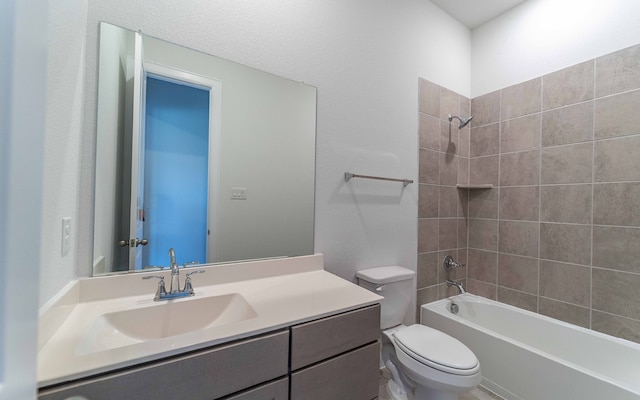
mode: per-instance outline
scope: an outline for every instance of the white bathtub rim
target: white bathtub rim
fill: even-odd
[[[535,353],[541,354],[548,358],[565,366],[595,377],[628,392],[636,395],[640,395],[640,383],[634,386],[629,383],[622,383],[602,374],[566,360],[534,347],[518,341],[469,321],[457,315],[450,313],[444,306],[439,308],[455,299],[488,304],[496,304],[501,307],[536,318],[539,318],[548,322],[559,324],[570,329],[574,329],[581,332],[598,337],[602,339],[612,341],[629,348],[640,351],[640,344],[575,325],[550,317],[486,298],[468,293],[465,293],[422,305],[420,307],[435,313],[440,314],[472,329],[474,329],[488,335],[494,336],[511,344]],[[425,325],[422,321],[422,312],[421,315],[421,323]],[[444,313],[439,311],[447,311]]]

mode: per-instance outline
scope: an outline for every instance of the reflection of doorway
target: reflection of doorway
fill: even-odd
[[[207,240],[209,133],[209,88],[200,88],[163,79],[149,74],[146,83],[144,178],[144,233],[150,244],[143,248],[142,265],[166,265],[168,248],[174,248],[180,263],[195,261],[207,262]]]

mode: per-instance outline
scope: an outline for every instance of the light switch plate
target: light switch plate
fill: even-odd
[[[65,256],[69,253],[70,247],[71,225],[71,217],[63,217],[62,220],[62,230],[61,255]]]
[[[247,188],[241,187],[231,187],[231,199],[238,200],[246,200],[247,198]]]

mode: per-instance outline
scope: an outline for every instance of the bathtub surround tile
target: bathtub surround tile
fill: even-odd
[[[494,155],[499,153],[500,124],[498,123],[491,124],[472,128],[470,136],[470,153],[471,157]]]
[[[640,343],[640,321],[597,311],[593,311],[592,324],[592,329],[609,335]]]
[[[458,295],[460,293],[457,287],[449,287],[444,284],[442,284],[438,286],[438,299],[440,300],[446,298],[447,298]],[[465,279],[461,279],[463,280],[458,280],[463,286],[463,288],[465,288],[467,284],[467,280]]]
[[[442,185],[455,186],[458,181],[458,157],[449,153],[439,153],[440,165],[439,170],[440,168],[439,184]]]
[[[498,215],[498,200],[499,190],[495,187],[494,189],[480,190],[469,190],[469,203],[468,214],[470,218],[484,218],[495,219]]]
[[[438,217],[442,218],[446,218],[457,217],[458,213],[460,198],[459,200],[458,190],[454,187],[450,187],[440,186],[439,195],[439,210]]]
[[[416,303],[416,321],[420,321],[420,307],[421,305],[430,303],[438,300],[438,286],[432,286],[425,288],[417,290]]]
[[[469,184],[493,184],[494,186],[498,186],[499,167],[499,156],[489,156],[485,157],[475,158],[470,159]]]
[[[470,134],[471,130],[469,126],[459,130],[458,147],[458,156],[469,158],[470,154]]]
[[[540,188],[537,186],[529,187],[506,187],[500,189],[499,214],[501,219],[515,220],[538,221],[539,215],[539,192]]]
[[[443,120],[447,120],[449,114],[454,115],[458,115],[460,108],[460,95],[446,88],[442,87],[440,89],[440,118]]]
[[[464,249],[466,255],[466,250],[468,246],[468,219],[464,218],[458,218],[458,249]]]
[[[440,137],[440,151],[451,154],[458,154],[459,129],[455,126],[455,123],[450,124],[445,120],[441,122]]]
[[[595,182],[640,181],[640,141],[640,136],[633,136],[595,142],[594,177]]]
[[[640,275],[622,272],[594,268],[593,271],[592,305],[593,309],[637,320],[640,320],[640,292],[638,289],[640,286]]]
[[[501,110],[501,118],[505,120],[539,112],[541,109],[541,89],[542,77],[531,80],[502,89]]]
[[[558,222],[584,224],[590,224],[592,212],[592,184],[586,184],[584,185],[564,185],[542,186],[540,197],[540,220],[547,222]]]
[[[594,115],[592,102],[587,102],[548,111],[542,114],[542,146],[545,147],[589,141],[593,140],[594,132]]]
[[[434,150],[439,150],[440,143],[441,121],[437,118],[424,113],[419,113],[419,147]]]
[[[424,79],[420,78],[419,81],[419,111],[430,115],[436,117],[440,116],[440,87],[433,83]]]
[[[594,89],[594,61],[590,60],[543,76],[543,109],[546,110],[593,99]]]
[[[599,225],[640,226],[640,182],[635,182],[631,183],[622,183],[600,184],[594,185],[594,224]]]
[[[418,224],[418,253],[423,253],[430,252],[438,250],[439,240],[439,223],[438,219],[419,219]]]
[[[508,304],[519,308],[534,312],[537,312],[538,305],[537,307],[538,300],[537,296],[525,293],[512,290],[499,286],[497,289],[497,300],[502,303]]]
[[[466,218],[468,212],[469,194],[469,190],[455,188],[456,192],[458,201],[458,209],[457,216],[461,218]]]
[[[548,148],[542,149],[541,162],[542,164],[541,173],[542,184],[592,183],[592,174],[593,144],[589,142],[579,144]]]
[[[640,274],[640,228],[635,227],[631,228],[619,227],[594,226],[593,231],[593,265],[604,268],[635,273]]]
[[[439,198],[440,187],[435,185],[419,184],[418,216],[420,218],[438,218]]]
[[[458,234],[457,227],[457,218],[445,218],[447,219],[440,218],[439,223],[439,250],[448,249],[457,249],[457,238]]]
[[[558,301],[544,297],[539,297],[539,313],[553,318],[586,328],[590,328],[590,315],[591,313],[589,308]]]
[[[540,147],[541,127],[541,114],[533,114],[523,117],[501,122],[500,144],[502,153],[506,153],[538,149]]]
[[[621,94],[596,100],[595,105],[595,135],[596,139],[606,138],[637,134],[640,134],[640,114],[637,109],[640,109],[640,90]]]
[[[475,98],[471,100],[471,113],[474,117],[471,123],[472,127],[476,127],[492,123],[500,122],[500,100],[501,96],[500,91],[496,91]]]
[[[496,300],[497,292],[497,285],[480,281],[469,278],[467,282],[466,290],[471,293],[480,296],[484,297],[489,299]]]
[[[475,249],[493,251],[497,251],[497,244],[498,224],[496,220],[470,219],[469,222],[469,249]]]
[[[458,184],[468,184],[469,182],[469,171],[470,161],[468,158],[464,157],[459,157],[458,160],[459,160],[458,171]]]
[[[461,115],[465,116],[472,115],[471,110],[471,100],[468,98],[462,95],[459,96],[460,102],[460,107],[459,111]]]
[[[630,90],[640,88],[640,45],[636,45],[601,57],[596,59],[596,95],[599,97]]]
[[[498,255],[498,285],[504,287],[536,295],[538,294],[538,280],[539,276],[538,269],[538,259],[511,255],[500,253]]]
[[[539,222],[524,222],[506,221],[500,220],[499,225],[499,239],[498,252],[533,257],[538,257]]]
[[[500,159],[500,186],[512,186],[535,185],[539,183],[540,160],[539,155],[539,149],[534,151],[522,152],[505,154],[501,154]]]
[[[495,284],[497,283],[497,274],[498,262],[497,253],[478,250],[473,249],[469,249],[468,254],[468,278]]]
[[[590,295],[591,268],[578,265],[561,263],[542,260],[540,262],[540,295],[546,297],[577,305],[588,307],[590,303],[589,299]]]
[[[438,270],[439,265],[438,254],[437,252],[433,252],[429,253],[418,254],[417,279],[417,288],[420,289],[438,284]]]
[[[584,265],[590,265],[591,245],[591,225],[585,225],[555,224],[549,223],[540,223],[540,259],[559,261]]]
[[[419,182],[427,184],[438,184],[439,180],[439,153],[434,151],[423,149],[419,149]]]

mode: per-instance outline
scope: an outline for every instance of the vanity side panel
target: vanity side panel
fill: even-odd
[[[326,359],[377,340],[380,334],[380,305],[376,304],[367,307],[291,327],[291,370],[295,370]]]
[[[90,400],[111,400],[116,399],[139,400],[175,399],[206,400],[216,399],[288,374],[288,363],[289,335],[288,330],[176,357],[123,371],[85,380],[55,388],[40,391],[39,400],[64,400],[72,396],[83,396]]]
[[[375,342],[353,351],[293,373],[291,377],[291,395],[290,400],[371,400],[377,398],[379,389],[379,364],[380,348],[379,343]]]

